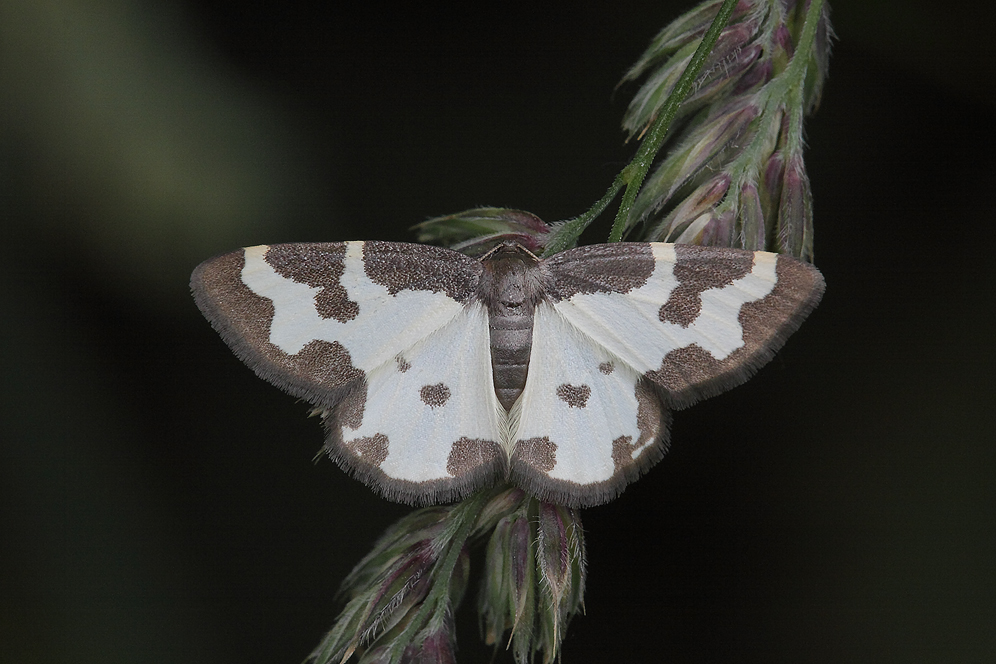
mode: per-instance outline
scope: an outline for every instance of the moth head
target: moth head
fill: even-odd
[[[537,263],[541,260],[526,247],[518,242],[506,239],[497,244],[480,258],[481,262],[486,261],[499,255],[518,254],[530,257]]]
[[[545,281],[544,277],[545,273],[541,266],[539,258],[522,245],[514,241],[506,240],[487,253],[481,260],[483,270],[480,278],[478,295],[492,313],[530,312],[542,298]]]

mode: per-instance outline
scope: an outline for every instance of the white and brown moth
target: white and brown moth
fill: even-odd
[[[584,246],[541,260],[514,242],[505,242],[479,259],[438,247],[386,242],[284,244],[246,248],[207,261],[194,270],[191,285],[198,306],[235,353],[261,377],[316,406],[327,427],[326,451],[336,462],[390,499],[421,504],[451,501],[499,481],[512,481],[541,499],[571,506],[590,506],[611,500],[659,459],[666,449],[670,411],[740,384],[769,359],[817,304],[825,288],[821,274],[809,264],[773,253],[658,243],[620,243]]]

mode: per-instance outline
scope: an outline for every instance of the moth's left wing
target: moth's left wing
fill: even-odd
[[[601,504],[617,496],[626,485],[659,460],[665,449],[669,415],[652,384],[595,340],[573,325],[548,302],[541,302],[535,311],[530,365],[524,391],[511,412],[513,449],[510,461],[511,478],[541,500],[577,507]]]
[[[582,247],[555,255],[545,263],[553,277],[554,308],[572,324],[663,390],[670,406],[683,407],[743,383],[777,351],[817,305],[824,291],[824,280],[816,267],[784,255],[727,248],[657,243],[620,243]]]
[[[250,247],[207,260],[195,269],[190,283],[197,305],[234,352],[261,377],[292,394],[323,408],[333,405],[341,396],[342,388],[387,363],[454,319],[474,297],[481,262],[448,250],[431,246],[382,242],[341,242],[337,243],[298,243]]]
[[[245,248],[207,261],[194,270],[191,284],[198,306],[238,356],[263,378],[319,407],[328,429],[327,450],[337,462],[388,497],[408,502],[429,503],[460,497],[503,474],[506,457],[499,444],[505,424],[492,384],[487,314],[475,297],[481,262],[452,251],[432,246],[379,242],[285,244]]]
[[[392,500],[421,504],[447,502],[463,497],[505,475],[508,460],[501,444],[506,415],[498,402],[492,380],[487,311],[481,303],[471,302],[449,323],[394,359],[367,373],[335,407],[324,414],[328,433],[326,448],[332,458],[358,478]]]
[[[557,254],[543,263],[549,280],[548,300],[536,307],[531,361],[524,391],[512,413],[514,450],[510,460],[512,476],[540,498],[571,505],[594,505],[611,499],[662,455],[667,438],[668,406],[681,407],[739,384],[766,362],[816,305],[823,291],[823,279],[815,267],[772,253],[656,243],[621,243],[587,246]]]

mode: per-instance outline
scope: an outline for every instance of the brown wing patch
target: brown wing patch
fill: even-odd
[[[644,285],[653,273],[655,265],[651,246],[647,243],[616,243],[585,246],[559,253],[542,262],[554,277],[550,295],[558,300],[568,299],[577,294],[608,293],[625,293]]]
[[[362,377],[365,373],[352,365],[350,355],[347,349],[337,341],[330,342],[322,340],[312,340],[299,352],[293,356],[283,355],[288,358],[293,358],[293,362],[285,361],[289,371],[293,371],[292,366],[305,366],[310,379],[321,384],[336,385]]]
[[[707,351],[695,344],[674,350],[666,355],[659,369],[647,373],[648,378],[672,393],[682,393],[698,384],[706,383],[715,376],[720,375],[733,368],[736,364],[735,358],[743,349],[737,351],[723,361],[718,361]]]
[[[473,295],[481,271],[480,262],[453,251],[433,246],[370,241],[363,244],[363,261],[365,273],[370,280],[385,287],[393,295],[404,290],[416,290],[442,292],[461,303]]]
[[[346,396],[340,401],[335,410],[335,416],[339,424],[344,427],[348,427],[355,431],[362,425],[367,397],[367,388],[366,379],[358,381],[354,389],[350,390]]]
[[[585,408],[588,399],[591,393],[591,388],[587,385],[576,386],[568,384],[562,384],[556,388],[556,395],[571,408]]]
[[[649,443],[661,438],[666,427],[665,408],[652,385],[644,379],[640,379],[635,386],[635,396],[638,404],[637,413],[637,427],[640,431],[640,435],[633,448],[639,450]]]
[[[261,377],[297,396],[326,407],[331,405],[332,391],[363,376],[364,372],[354,366],[346,348],[337,342],[313,340],[295,355],[289,355],[269,342],[269,338],[274,312],[272,301],[251,291],[242,280],[241,273],[245,264],[244,250],[239,250],[203,263],[192,274],[191,285],[196,303],[214,327],[239,358],[245,362]]]
[[[612,451],[611,455],[614,467],[616,473],[633,462],[633,453],[637,446],[631,443],[633,437],[629,436],[621,436],[612,441]]]
[[[441,407],[448,401],[451,395],[450,389],[444,383],[439,383],[434,385],[425,385],[420,390],[420,397],[421,401],[432,408]]]
[[[599,364],[599,370],[602,374],[607,375],[612,374],[615,369],[614,363],[610,362],[603,362]]]
[[[411,364],[400,354],[395,357],[397,365],[398,371],[401,373],[405,373],[411,368]]]
[[[556,466],[556,455],[557,445],[544,436],[525,440],[519,440],[516,444],[513,454],[513,464],[516,462],[523,463],[535,469],[545,473],[550,471]]]
[[[684,407],[700,399],[720,393],[745,381],[760,367],[767,363],[818,303],[824,291],[824,281],[819,272],[810,265],[786,256],[778,256],[776,264],[777,281],[772,291],[762,299],[742,305],[738,318],[743,330],[744,345],[722,360],[715,359],[709,352],[694,344],[671,351],[664,357],[659,369],[647,372],[646,377],[668,391],[672,405]]]
[[[637,402],[637,427],[640,432],[638,439],[634,443],[631,436],[622,436],[612,441],[612,451],[611,455],[616,475],[633,464],[643,453],[647,445],[654,442],[663,436],[666,425],[664,407],[651,385],[646,380],[642,379],[636,382],[635,395]]]
[[[477,471],[480,467],[491,467],[497,462],[502,454],[499,445],[494,441],[463,437],[454,442],[447,461],[447,472],[452,476],[457,477]]]
[[[216,258],[201,264],[192,274],[191,285],[196,303],[215,328],[220,332],[227,341],[236,333],[252,346],[269,345],[269,333],[274,313],[273,301],[255,294],[242,282],[241,273],[245,265],[244,251],[240,250]],[[275,352],[282,354],[277,348],[272,347]]]
[[[308,243],[272,245],[265,255],[265,260],[279,275],[299,283],[322,289],[315,297],[315,309],[321,317],[346,322],[355,319],[359,312],[359,304],[350,300],[341,280],[344,271],[345,243]]]
[[[720,252],[717,248],[679,244],[674,246],[677,258],[674,268],[674,275],[679,284],[672,292],[667,302],[660,308],[659,317],[662,322],[688,327],[699,315],[701,308],[701,293],[707,290],[727,286],[749,273],[753,266],[753,253],[733,250],[717,259]]]
[[[388,437],[384,434],[378,433],[373,436],[358,438],[348,443],[347,448],[363,462],[375,467],[379,467],[387,457],[388,453],[389,443]]]

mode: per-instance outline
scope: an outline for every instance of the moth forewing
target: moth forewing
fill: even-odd
[[[818,303],[826,287],[822,275],[813,266],[787,256],[761,252],[743,252],[754,255],[750,270],[732,269],[727,265],[716,280],[724,279],[723,283],[709,286],[709,278],[699,277],[699,315],[686,326],[698,329],[703,336],[716,328],[716,337],[724,337],[712,346],[706,343],[692,343],[668,351],[658,368],[646,376],[665,389],[669,403],[680,409],[701,399],[716,395],[744,382],[770,360]],[[680,245],[679,261],[684,257],[690,265],[689,270],[707,276],[718,271],[710,265],[711,256]],[[709,324],[709,320],[722,322]]]
[[[607,287],[596,291],[566,288],[555,307],[564,317],[662,388],[669,404],[680,408],[741,383],[768,360],[817,304],[823,292],[823,277],[810,265],[785,256],[733,249],[650,243],[652,270],[642,270],[643,280],[628,279],[614,291]],[[607,265],[617,274],[623,270],[610,264],[623,259],[627,243],[601,246],[616,248],[591,267]],[[572,264],[566,257],[560,264]],[[578,282],[573,274],[570,283]]]

